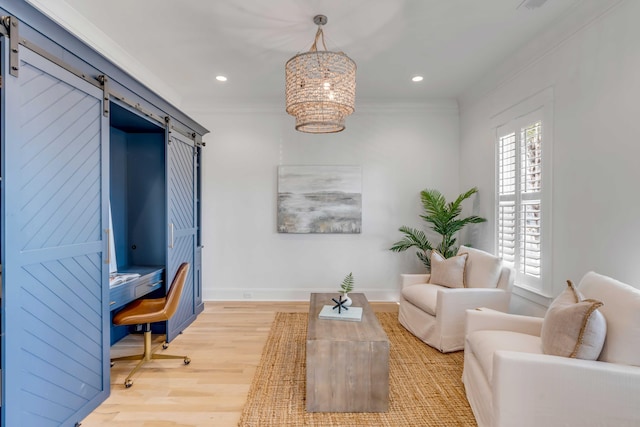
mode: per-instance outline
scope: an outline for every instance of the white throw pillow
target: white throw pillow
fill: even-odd
[[[502,262],[500,258],[487,252],[477,249],[464,246],[459,246],[458,255],[464,254],[468,254],[465,272],[465,285],[469,288],[496,288],[499,280],[502,268]]]
[[[467,254],[459,255],[446,259],[439,252],[432,250],[430,259],[431,261],[431,274],[429,283],[443,286],[451,288],[465,288],[465,267],[467,258]]]
[[[585,299],[574,287],[571,281],[567,280],[568,288],[555,299],[549,307],[544,317],[541,335],[543,353],[548,354],[581,359],[594,360],[598,359],[606,337],[606,321],[603,315],[598,310],[604,303],[593,299]]]

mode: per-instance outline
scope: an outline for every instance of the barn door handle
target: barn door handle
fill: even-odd
[[[110,244],[110,229],[105,229],[107,244],[107,254],[105,262],[105,264],[110,264],[110,251],[111,253]]]
[[[170,239],[169,248],[174,248],[174,224],[170,222],[169,227],[170,235]]]

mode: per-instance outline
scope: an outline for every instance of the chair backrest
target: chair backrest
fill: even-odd
[[[465,269],[465,278],[466,286],[472,288],[496,288],[510,291],[514,280],[514,275],[511,269],[505,266],[500,258],[488,252],[479,249],[468,247],[463,245],[459,247],[458,255],[468,253]]]
[[[640,366],[640,290],[609,277],[593,272],[588,272],[582,279],[578,287],[579,292],[586,298],[591,298],[603,302],[603,306],[598,309],[604,316],[607,324],[607,331],[604,346],[598,360],[606,362]]]
[[[190,265],[189,263],[185,262],[180,265],[173,280],[169,291],[166,296],[165,311],[167,318],[171,318],[175,313],[178,307],[183,288],[187,277]]]

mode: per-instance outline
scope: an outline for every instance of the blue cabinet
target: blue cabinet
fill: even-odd
[[[131,266],[160,265],[166,266],[166,284],[157,296],[162,296],[167,291],[180,264],[187,261],[191,266],[177,311],[169,321],[152,325],[154,333],[166,333],[168,342],[172,340],[193,321],[203,308],[200,278],[200,252],[197,239],[198,219],[197,198],[199,165],[196,158],[198,148],[194,140],[176,131],[169,125],[161,128],[135,112],[116,102],[111,102],[110,158],[111,205],[118,272]],[[122,337],[122,328],[118,328],[119,332],[112,335],[112,344]]]
[[[103,92],[97,88],[24,47],[20,51],[19,77],[12,76],[8,71],[8,50],[4,39],[2,46],[2,149],[3,266],[2,355],[2,426],[47,426],[72,425],[91,411],[109,395],[109,380],[108,268],[104,251],[106,247],[108,192],[108,123],[103,114]]]
[[[195,319],[202,308],[200,266],[198,190],[200,137],[208,131],[21,0],[0,0],[0,15],[19,19],[16,29],[0,29],[0,260],[2,271],[0,286],[0,426],[74,426],[106,399],[110,391],[111,312],[139,296],[163,296],[180,262],[188,261],[194,265],[176,321],[162,325],[171,340]],[[115,191],[114,228],[119,224],[115,244],[121,268],[144,266],[140,278],[129,287],[109,288],[110,199]]]
[[[167,267],[168,277],[174,277],[179,265],[184,262],[189,262],[191,266],[187,280],[177,312],[167,323],[167,340],[171,341],[187,326],[194,321],[197,314],[203,310],[201,291],[199,260],[200,253],[197,240],[198,234],[198,210],[197,201],[198,167],[196,145],[193,141],[176,132],[170,131],[167,136],[167,198],[168,238]]]

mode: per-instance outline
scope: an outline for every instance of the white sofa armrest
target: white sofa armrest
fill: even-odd
[[[464,319],[466,310],[483,307],[495,310],[504,310],[508,309],[509,295],[505,290],[490,288],[443,288],[438,290],[438,294],[436,308],[436,317],[444,316],[442,318],[445,322],[449,316],[455,315]]]
[[[497,284],[497,288],[500,289],[511,292],[512,290],[515,278],[515,271],[513,268],[509,267],[503,265],[499,279]]]
[[[430,274],[401,274],[401,289],[405,288],[404,287],[416,284],[423,284],[429,282]]]
[[[466,310],[481,307],[490,307],[497,310],[507,310],[509,302],[509,293],[501,289],[489,288],[444,288],[438,290],[436,306],[436,317],[441,328],[441,335],[445,337],[459,336],[462,344],[465,331]]]
[[[536,336],[540,336],[542,328],[543,318],[510,314],[482,307],[480,308],[466,311],[466,334],[479,330],[502,330],[518,332]]]
[[[564,426],[640,426],[640,411],[637,406],[640,401],[640,367],[538,354],[504,351],[496,351],[493,360],[493,400],[494,426],[499,427],[516,426],[523,427],[534,427],[547,425]]]

